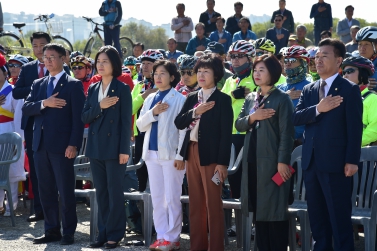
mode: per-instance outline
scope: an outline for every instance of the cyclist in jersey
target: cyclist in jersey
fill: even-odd
[[[351,56],[343,60],[341,65],[343,77],[357,84],[360,88],[361,93],[363,102],[363,129],[362,140],[361,145],[362,147],[377,143],[377,115],[376,111],[377,107],[377,94],[371,91],[367,88],[369,81],[369,77],[373,75],[376,72],[373,64],[370,60],[360,56],[355,57]]]
[[[183,95],[186,96],[190,93],[196,91],[200,89],[197,82],[197,76],[193,69],[198,59],[197,57],[193,56],[187,56],[189,57],[185,57],[179,67],[179,72],[181,76],[181,80],[182,86],[180,87],[177,86],[175,89]]]
[[[30,61],[25,57],[21,55],[17,54],[12,56],[11,56],[8,62],[8,66],[10,74],[10,78],[8,80],[9,83],[13,85],[15,84],[17,80],[21,70],[21,68],[23,65],[28,63]]]
[[[309,74],[311,75],[312,81],[316,81],[320,79],[320,77],[317,71],[315,64],[315,54],[317,53],[318,47],[313,47],[308,50],[310,62],[309,60]]]
[[[133,80],[137,79],[137,70],[135,66],[136,64],[136,58],[132,56],[128,56],[128,57],[124,59],[123,65],[127,67],[131,72],[131,77]]]
[[[356,35],[356,40],[358,43],[358,48],[360,56],[362,56],[372,61],[373,65],[374,65],[375,71],[373,75],[369,78],[369,83],[370,81],[368,88],[377,91],[377,27],[369,26],[368,26],[359,30]]]
[[[87,97],[87,93],[90,83],[90,74],[92,70],[92,66],[85,56],[77,56],[71,59],[71,69],[75,78],[81,81],[83,85],[84,91],[84,93]]]

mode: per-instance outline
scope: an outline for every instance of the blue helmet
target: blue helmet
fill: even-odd
[[[130,57],[125,58],[123,64],[124,66],[131,65],[135,65],[136,63],[136,58],[132,56],[128,56]]]

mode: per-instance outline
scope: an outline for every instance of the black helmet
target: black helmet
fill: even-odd
[[[356,40],[357,42],[364,41],[368,41],[377,43],[377,27],[369,26],[368,26],[359,30],[356,35]]]
[[[369,74],[369,76],[372,76],[374,74],[375,70],[373,63],[368,59],[364,57],[360,56],[355,56],[357,57],[352,56],[343,60],[342,64],[341,65],[342,70],[347,66],[351,66],[359,68],[363,68],[367,70]]]
[[[198,57],[194,56],[188,56],[184,58],[181,63],[179,67],[179,70],[191,69],[190,70],[194,68],[195,65],[198,60]]]

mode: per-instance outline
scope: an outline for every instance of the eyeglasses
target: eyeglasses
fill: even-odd
[[[284,61],[285,64],[289,64],[287,63],[292,64],[298,61],[297,60],[296,58],[285,58]]]
[[[23,66],[20,64],[8,64],[9,68],[13,68],[12,67],[16,68],[20,68]]]
[[[236,58],[240,59],[244,57],[248,57],[247,56],[246,54],[231,54],[230,57],[232,59],[236,59]]]
[[[81,70],[85,68],[84,66],[76,66],[72,67],[72,70]]]
[[[278,19],[280,20],[276,20],[276,19],[273,21],[277,22],[281,22],[283,20]]]
[[[192,76],[194,74],[193,70],[182,70],[178,72],[182,75],[180,76],[184,76],[186,73],[188,76]]]
[[[55,61],[57,58],[57,57],[53,56],[49,57],[44,56],[42,57],[43,61]],[[59,58],[61,58],[61,56],[58,57]]]
[[[342,74],[343,76],[347,74],[351,74],[355,72],[356,70],[353,68],[349,68],[347,69],[342,71]]]

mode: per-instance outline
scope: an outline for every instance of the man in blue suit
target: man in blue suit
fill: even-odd
[[[290,32],[286,29],[282,27],[283,21],[284,16],[281,14],[277,14],[274,19],[275,27],[273,28],[268,29],[266,33],[266,39],[270,39],[274,43],[276,47],[275,51],[275,55],[279,54],[281,48],[286,47],[288,43],[289,35],[290,37]]]
[[[38,244],[62,240],[59,244],[66,245],[74,243],[74,234],[77,225],[76,206],[74,191],[75,181],[73,165],[77,150],[81,146],[84,126],[81,120],[81,113],[85,100],[82,83],[78,80],[70,77],[63,69],[65,50],[60,44],[49,43],[43,47],[43,61],[49,72],[49,76],[34,81],[29,95],[22,109],[25,116],[34,116],[34,131],[33,146],[35,163],[37,167],[36,172],[39,181],[39,193],[45,220],[45,235],[34,239],[33,243]],[[63,228],[63,238],[60,231],[59,200],[61,205],[61,216]]]
[[[308,211],[312,233],[315,241],[314,251],[325,251],[329,250],[344,251],[354,250],[354,243],[351,219],[351,210],[352,176],[357,172],[360,155],[361,142],[363,126],[362,121],[363,106],[358,86],[341,77],[338,72],[341,63],[345,55],[345,46],[340,40],[332,39],[325,39],[320,42],[315,61],[320,80],[305,86],[293,115],[294,126],[305,125],[304,140],[302,154],[302,166],[307,198]],[[334,249],[331,247],[334,239]]]

